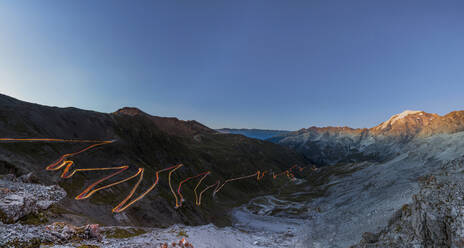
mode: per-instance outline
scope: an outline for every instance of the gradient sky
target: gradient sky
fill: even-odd
[[[406,109],[421,110],[443,114],[453,110],[464,109],[464,1],[344,1],[323,0],[319,1],[219,1],[21,1],[0,1],[0,92],[27,101],[62,107],[71,106],[105,112],[112,112],[123,106],[135,106],[153,115],[174,116],[184,119],[195,119],[213,128],[232,127],[283,129],[294,130],[308,126],[345,125],[355,127],[371,127]]]

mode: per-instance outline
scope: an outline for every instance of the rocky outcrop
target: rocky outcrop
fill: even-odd
[[[50,186],[45,186],[37,184],[32,184],[20,182],[19,181],[28,179],[23,177],[15,180],[15,181],[0,179],[0,220],[4,223],[13,223],[25,216],[31,214],[36,214],[40,211],[48,208],[53,204],[61,200],[66,196],[66,192],[60,187],[56,185]],[[6,178],[14,179],[12,176]]]
[[[175,225],[165,229],[155,228],[140,228],[125,226],[105,226],[101,227],[97,225],[74,226],[63,222],[59,222],[49,225],[34,226],[17,224],[0,224],[0,247],[17,248],[36,248],[40,247],[61,248],[89,247],[110,248],[128,247],[135,248],[211,248],[226,247],[269,248],[294,247],[282,244],[271,237],[256,233],[250,233],[227,227],[220,228],[210,224],[201,226],[191,226]]]
[[[448,167],[448,172],[438,176],[430,176],[422,178],[421,188],[420,192],[413,197],[413,202],[404,206],[394,214],[387,227],[376,234],[365,232],[359,244],[352,247],[355,248],[386,247],[457,247],[455,248],[464,247],[464,185],[463,178],[460,174],[450,175]],[[458,162],[454,161],[446,166],[462,170],[463,166],[463,161]]]
[[[100,231],[99,225],[91,224],[79,227],[64,223],[53,223],[53,224],[44,226],[44,225],[39,226],[15,224],[0,224],[0,247],[10,247],[14,248],[33,247],[41,247],[41,245],[54,245],[88,241],[91,240],[100,241],[102,238]]]

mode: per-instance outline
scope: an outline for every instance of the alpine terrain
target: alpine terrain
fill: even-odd
[[[405,111],[372,128],[355,129],[347,127],[312,127],[292,132],[257,130],[214,130],[196,121],[185,121],[174,118],[153,116],[133,107],[122,108],[112,113],[103,113],[73,108],[56,108],[25,102],[0,94],[0,218],[0,245],[4,247],[72,247],[83,245],[94,247],[372,247],[462,247],[464,238],[464,184],[464,112],[458,111],[441,116],[420,111]]]

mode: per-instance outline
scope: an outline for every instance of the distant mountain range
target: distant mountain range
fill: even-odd
[[[280,130],[275,130],[255,129],[237,129],[227,128],[223,128],[221,129],[216,129],[216,131],[223,133],[238,134],[243,135],[247,137],[252,138],[263,140],[269,139],[275,136],[279,135],[283,135],[288,133],[292,131]]]
[[[455,111],[442,116],[421,111],[415,111],[407,110],[399,114],[396,114],[386,121],[374,127],[370,128],[355,129],[348,127],[316,127],[304,128],[298,131],[281,134],[268,139],[270,141],[287,146],[302,153],[309,159],[320,164],[335,164],[341,162],[352,162],[366,160],[381,160],[389,158],[396,154],[407,144],[415,140],[442,134],[453,134],[464,130],[464,111]]]

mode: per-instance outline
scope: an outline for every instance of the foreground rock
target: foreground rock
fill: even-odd
[[[219,228],[211,224],[200,226],[191,226],[175,225],[171,227],[163,229],[157,228],[145,228],[146,233],[142,233],[131,227],[106,227],[102,228],[103,238],[101,243],[94,239],[81,244],[97,246],[101,248],[117,248],[121,247],[144,248],[186,247],[205,248],[212,248],[227,247],[234,248],[238,247],[255,248],[275,248],[286,247],[277,242],[269,237],[264,236],[257,233],[247,233],[231,227]],[[134,235],[110,235],[113,233],[124,233],[120,230],[127,230]],[[71,246],[57,246],[56,248],[73,247]],[[180,241],[184,246],[179,246]]]
[[[455,162],[448,165],[452,171],[438,176],[431,176],[425,177],[422,183],[420,192],[413,197],[413,202],[404,206],[393,216],[388,225],[383,230],[376,234],[370,233],[365,233],[359,244],[354,246],[356,248],[381,247],[464,247],[464,185],[462,173],[463,169],[463,162]]]
[[[48,208],[53,204],[61,200],[66,196],[66,192],[60,187],[56,185],[52,186],[45,186],[37,184],[24,183],[17,180],[17,181],[0,179],[0,221],[4,223],[13,223],[25,216],[31,214],[36,214],[40,211]]]
[[[10,224],[0,224],[0,247],[10,247],[14,248],[21,247],[39,247],[42,245],[48,245],[65,244],[71,242],[81,242],[84,240],[91,240],[89,239],[101,240],[101,236],[99,226],[94,224],[78,227],[64,223],[52,223],[54,224],[43,226],[45,225],[38,226],[32,225]]]
[[[87,247],[112,248],[126,247],[139,248],[170,248],[174,247],[195,248],[241,247],[252,248],[267,248],[296,247],[294,246],[286,246],[271,237],[256,233],[248,233],[232,227],[219,228],[211,224],[200,226],[189,226],[177,225],[167,228],[146,228],[114,226],[108,227],[100,227],[97,225],[86,225],[79,227],[60,222],[49,225],[41,225],[37,226],[16,224],[0,224],[0,247],[16,248],[21,247],[32,247],[64,248]]]

